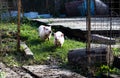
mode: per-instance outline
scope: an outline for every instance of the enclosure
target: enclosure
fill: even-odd
[[[112,78],[120,77],[120,49],[120,0],[50,0],[34,0],[36,1],[28,0],[0,0],[0,57],[1,55],[0,61],[4,63],[7,67],[12,69],[17,74],[16,70],[21,70],[26,73],[30,75],[30,77],[40,77],[44,78],[44,76],[54,78],[59,77],[57,78],[65,77],[80,78],[89,77],[87,78],[96,77],[101,77],[99,78],[108,77],[114,77]],[[37,30],[40,25],[51,26],[52,30],[52,36],[50,40],[43,42],[38,36],[38,30]],[[54,38],[54,34],[56,31],[60,31],[64,33],[65,41],[62,47],[55,47],[53,43]],[[60,74],[56,73],[57,70],[53,71],[52,70],[57,68],[55,65],[59,66],[64,69],[71,70],[72,72],[71,76],[64,73]],[[9,74],[3,68],[0,71]],[[31,67],[36,64],[39,67],[33,67],[33,71]],[[48,70],[44,69],[43,64]],[[50,69],[49,66],[54,66]],[[49,71],[53,72],[52,75]],[[43,69],[38,71],[37,69]],[[43,73],[38,75],[37,73]],[[53,75],[54,72],[57,75]],[[23,76],[20,73],[19,76]],[[67,70],[66,72],[70,73]],[[75,75],[72,74],[75,72]],[[13,77],[12,75],[9,77]]]

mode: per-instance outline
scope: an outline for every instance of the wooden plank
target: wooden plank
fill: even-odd
[[[21,0],[18,0],[18,18],[17,23],[18,21],[17,26],[17,49],[19,52],[20,48],[20,28],[21,22],[19,21],[21,21],[20,17],[21,11]]]
[[[32,51],[31,51],[27,45],[23,42],[20,42],[20,46],[23,51],[24,49],[25,55],[29,58],[34,58],[33,55]]]

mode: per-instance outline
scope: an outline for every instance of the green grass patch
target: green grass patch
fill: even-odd
[[[47,64],[48,60],[50,62],[57,61],[55,62],[59,61],[58,65],[59,64],[63,64],[67,62],[67,54],[69,50],[79,48],[85,47],[85,43],[78,41],[73,40],[66,38],[64,43],[62,47],[55,47],[53,41],[54,39],[52,34],[52,36],[50,40],[42,41],[38,36],[38,31],[36,27],[37,26],[33,26],[29,24],[22,24],[20,27],[20,33],[21,31],[20,36],[21,40],[24,41],[33,53],[34,55],[34,59],[26,59],[23,54],[23,52],[17,52],[17,50],[13,52],[9,53],[8,52],[6,57],[6,55],[2,58],[5,63],[8,63],[8,65],[13,65],[11,64],[16,65],[14,64],[18,65],[22,65],[27,64],[25,65],[32,64]],[[16,32],[17,30],[17,25],[13,23],[4,23],[0,24],[2,30],[6,33],[6,31],[12,31]],[[16,49],[17,40],[15,39],[16,41],[16,45],[14,41],[14,43],[15,44],[12,44],[13,42],[10,42],[10,44],[3,44],[4,46],[9,45],[13,46],[14,45],[14,49],[15,47]],[[5,38],[3,40],[10,38],[11,38],[13,37],[5,36]],[[7,43],[9,43],[8,41]]]
[[[21,40],[24,40],[25,37],[26,40],[25,41],[28,46],[34,54],[35,62],[36,60],[38,64],[39,61],[39,63],[43,63],[43,61],[48,60],[48,58],[52,56],[52,57],[56,58],[58,57],[63,61],[61,62],[66,62],[67,60],[67,54],[70,49],[74,49],[78,48],[85,47],[85,43],[69,39],[65,39],[64,45],[61,47],[55,47],[53,41],[54,40],[53,35],[49,41],[48,40],[44,41],[40,41],[42,40],[38,37],[38,32],[36,27],[31,27],[33,26],[23,24],[21,27],[21,36],[23,39]]]

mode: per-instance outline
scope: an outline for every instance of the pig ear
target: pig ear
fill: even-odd
[[[64,34],[61,34],[61,36],[64,36]]]
[[[44,29],[46,28],[44,27],[43,27]]]

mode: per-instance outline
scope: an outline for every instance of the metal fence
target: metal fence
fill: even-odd
[[[90,1],[91,1],[93,0],[88,0],[87,7],[87,12],[86,25],[88,26],[86,26],[88,33],[87,40],[87,44],[88,60],[88,69],[91,74],[92,71],[96,71],[94,70],[96,69],[92,70],[95,65],[95,63],[93,64],[94,61],[98,61],[98,57],[101,64],[107,61],[107,65],[109,66],[111,65],[111,61],[113,61],[113,60],[112,56],[111,56],[113,52],[112,51],[113,45],[117,45],[116,44],[120,45],[119,36],[120,38],[120,1],[114,0],[101,0],[103,1],[98,0],[94,0],[95,5],[94,14],[93,16],[91,12],[90,8],[91,10],[91,5]],[[106,58],[105,60],[104,54],[106,57],[105,50],[104,53],[100,52],[100,54],[97,54],[97,52],[93,52],[93,48],[95,48],[99,47],[102,51],[103,47],[105,47],[109,48],[107,57]],[[98,51],[99,51],[99,49],[95,49]],[[115,6],[116,5],[118,6]]]
[[[13,13],[9,11],[11,8],[8,4],[10,2],[6,0],[1,0],[0,5],[0,55],[3,56],[7,54],[7,53],[14,52],[17,50],[17,46],[16,48],[17,44],[17,26],[16,24],[17,20],[16,22],[17,16],[11,17]]]
[[[86,0],[85,4],[87,5],[86,12],[86,28],[88,33],[87,34],[87,46],[88,60],[88,68],[90,72],[92,71],[91,68],[92,58],[96,56],[97,54],[92,57],[91,54],[91,49],[94,48],[99,44],[99,46],[106,46],[110,48],[110,50],[112,49],[111,46],[117,42],[119,45],[120,41],[120,9],[120,0],[101,0],[103,1],[97,0]],[[2,24],[3,23],[1,20],[0,27],[0,51],[1,53],[14,51],[18,48],[19,50],[20,46],[20,14],[21,6],[19,1],[18,6],[18,25],[14,25],[15,29],[16,30],[10,30],[7,33],[7,30],[12,26],[7,26],[7,25],[3,27]],[[6,10],[5,8],[3,13],[1,8],[0,12],[1,12],[0,14],[7,13],[7,7]],[[102,55],[102,52],[99,56],[101,60],[99,60],[100,62],[105,61],[101,58],[104,58],[100,55]],[[109,63],[111,59],[109,54],[108,61],[108,65],[110,65],[110,63]],[[94,7],[94,11],[92,12],[91,13],[91,8],[92,8]],[[47,4],[49,3],[46,3],[46,8],[48,8]],[[9,39],[10,36],[13,39]],[[90,5],[94,4],[94,6],[93,6]],[[3,16],[5,15],[1,15],[1,17]],[[90,2],[93,1],[93,3]],[[31,7],[31,8],[35,9],[32,7]],[[38,10],[37,8],[36,12]],[[94,45],[96,45],[95,46],[91,46]],[[97,58],[94,59],[97,60]],[[6,22],[5,20],[4,23]],[[17,48],[16,46],[17,44]],[[46,14],[46,11],[45,12]],[[4,28],[6,29],[3,29]]]

